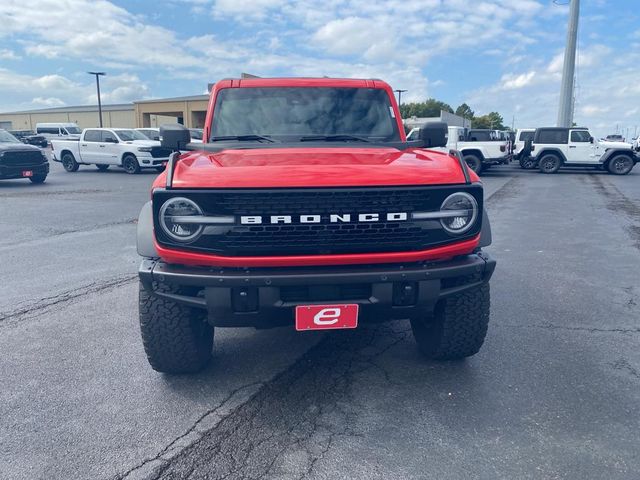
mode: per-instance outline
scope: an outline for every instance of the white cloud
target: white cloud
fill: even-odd
[[[63,100],[55,97],[36,97],[32,99],[31,103],[35,106],[37,105],[47,107],[58,107],[67,105]]]
[[[17,55],[14,51],[7,49],[0,49],[0,60],[17,60],[21,58],[21,57]]]
[[[536,71],[531,71],[526,73],[518,75],[509,74],[504,75],[501,79],[502,84],[502,88],[509,90],[512,89],[519,89],[524,87],[532,83],[532,81],[536,75]]]

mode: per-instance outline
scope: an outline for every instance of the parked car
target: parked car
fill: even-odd
[[[145,127],[143,128],[136,128],[135,130],[141,133],[146,137],[151,140],[159,141],[160,139],[160,130],[159,128],[151,127]]]
[[[622,135],[618,134],[610,134],[612,135],[607,135],[604,140],[610,142],[625,142],[625,138]]]
[[[46,138],[41,135],[37,135],[33,132],[29,130],[14,130],[9,132],[23,143],[38,146],[43,148],[48,146],[48,142]]]
[[[27,178],[33,183],[43,183],[48,175],[49,169],[49,165],[48,160],[44,152],[35,146],[25,144],[9,133],[4,130],[0,130],[0,179],[8,179]]]
[[[120,166],[128,173],[132,174],[139,173],[142,168],[154,168],[159,171],[163,170],[171,151],[161,147],[160,142],[151,140],[141,133],[133,129],[93,128],[95,129],[84,129],[79,140],[51,140],[53,160],[61,162],[66,171],[71,172],[77,171],[80,165],[96,165],[99,170],[104,171],[111,166]]]
[[[461,153],[464,160],[473,171],[479,174],[493,165],[503,164],[507,164],[511,161],[511,156],[509,152],[509,140],[499,140],[494,130],[477,129],[469,130],[463,127],[448,126],[448,140],[445,150],[452,149],[457,150]],[[415,140],[419,138],[420,132],[420,127],[414,127],[407,136],[407,140]]]
[[[75,139],[80,138],[81,131],[77,124],[73,123],[36,123],[36,134],[43,136],[48,140],[60,138]]]
[[[138,220],[138,251],[142,258],[140,269],[139,318],[144,348],[151,367],[160,372],[182,373],[202,370],[211,359],[215,327],[286,327],[310,334],[328,329],[356,328],[363,323],[408,318],[420,352],[427,358],[442,360],[460,359],[477,353],[485,340],[490,314],[489,280],[496,264],[481,248],[491,243],[482,184],[457,154],[431,150],[446,146],[446,123],[424,128],[416,142],[407,142],[392,88],[381,80],[307,78],[283,79],[218,80],[213,88],[205,134],[207,144],[182,156],[173,153],[165,173],[157,177],[151,189],[152,200],[143,207]],[[161,127],[162,146],[178,151],[191,142],[189,130],[178,125]]]
[[[563,167],[590,167],[608,170],[611,174],[624,175],[630,173],[634,166],[640,159],[627,142],[602,141],[595,139],[587,128],[571,128],[549,127],[547,128],[538,128],[535,133],[533,142],[535,166],[539,168],[542,173],[554,173]]]
[[[533,164],[533,159],[531,156],[531,152],[527,151],[523,153],[527,140],[532,142],[536,130],[532,128],[523,128],[521,129],[516,129],[515,138],[513,149],[513,158],[520,163],[520,166],[525,169],[532,168]]]
[[[190,133],[191,137],[191,143],[203,143],[203,129],[193,128],[189,128]]]

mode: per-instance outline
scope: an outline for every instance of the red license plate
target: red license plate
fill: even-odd
[[[337,305],[326,305],[296,306],[296,331],[333,329],[352,329],[357,327],[359,306],[356,304],[341,304]]]
[[[32,177],[33,175],[33,171],[23,171],[22,174],[23,177]]]

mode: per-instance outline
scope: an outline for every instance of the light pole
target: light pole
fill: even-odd
[[[580,0],[570,0],[570,6],[569,21],[567,35],[567,42],[565,48],[564,61],[561,88],[558,118],[558,127],[571,127],[573,122],[574,86],[577,39],[578,24],[580,5]]]
[[[400,107],[401,103],[401,97],[402,93],[408,91],[405,89],[397,89],[393,91],[397,93],[398,93],[398,104]]]
[[[101,129],[103,126],[102,114],[100,88],[99,77],[107,74],[104,72],[86,72],[89,74],[94,75],[96,79],[97,93],[98,104],[99,116],[99,125]]]

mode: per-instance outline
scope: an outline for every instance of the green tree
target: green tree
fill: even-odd
[[[490,112],[489,114],[473,118],[472,123],[472,127],[475,128],[488,129],[501,130],[505,129],[503,117],[497,112]]]
[[[472,119],[475,117],[475,113],[468,104],[464,103],[463,103],[455,110],[455,114],[459,116],[461,116],[467,119]]]
[[[430,98],[423,102],[413,102],[400,105],[400,110],[402,118],[419,117],[439,117],[441,109],[450,113],[454,113],[452,107],[448,104],[432,98]]]

